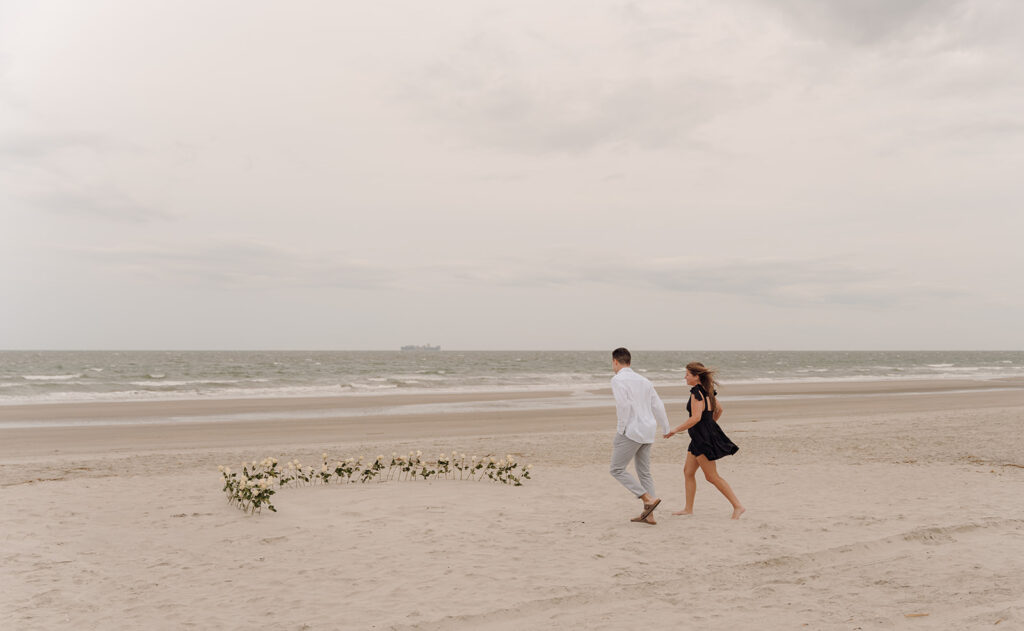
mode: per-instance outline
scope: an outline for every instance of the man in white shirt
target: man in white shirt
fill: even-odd
[[[618,422],[610,468],[610,474],[644,503],[644,509],[640,516],[630,521],[655,525],[653,511],[661,501],[655,494],[653,479],[650,473],[650,452],[660,426],[662,435],[669,433],[669,425],[665,407],[650,381],[631,369],[631,354],[627,349],[619,347],[612,352],[612,362],[615,374],[611,380],[612,391],[615,399]],[[634,463],[638,479],[625,470],[631,459]]]

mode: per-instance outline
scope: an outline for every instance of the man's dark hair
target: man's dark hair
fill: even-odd
[[[617,361],[621,364],[627,366],[631,364],[631,355],[628,349],[620,347],[615,349],[612,353],[612,358]]]

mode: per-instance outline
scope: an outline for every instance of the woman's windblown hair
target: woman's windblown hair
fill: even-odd
[[[714,409],[716,402],[715,390],[718,383],[715,377],[717,371],[706,367],[700,362],[692,362],[686,365],[686,370],[698,378],[701,385],[707,394],[710,404],[707,409]]]

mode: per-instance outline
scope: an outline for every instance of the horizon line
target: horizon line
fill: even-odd
[[[326,352],[343,353],[385,352],[408,353],[422,352],[429,353],[474,352],[609,352],[613,349],[507,349],[498,348],[484,349],[467,349],[459,348],[417,351],[413,350],[404,351],[399,348],[357,349],[323,348],[2,348],[0,352],[190,352]],[[630,352],[675,352],[720,353],[781,352],[844,352],[859,353],[882,352],[1024,352],[1024,349],[1004,348],[884,348],[862,349],[826,348],[780,348],[760,349],[756,348],[736,349],[663,349],[635,348]]]

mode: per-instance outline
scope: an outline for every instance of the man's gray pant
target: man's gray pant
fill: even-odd
[[[650,473],[650,462],[651,444],[635,442],[622,434],[616,433],[613,443],[613,450],[610,469],[610,474],[638,498],[647,492],[652,498],[656,497],[653,479]],[[633,459],[639,481],[625,469]]]

